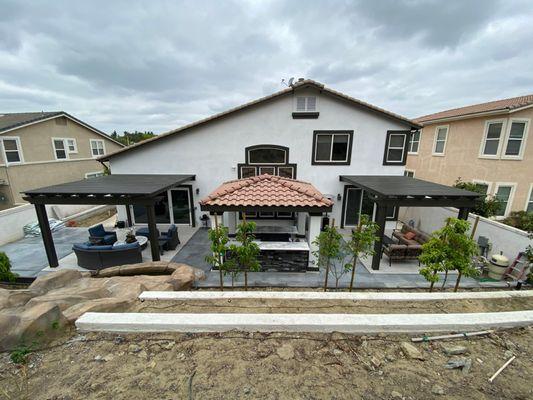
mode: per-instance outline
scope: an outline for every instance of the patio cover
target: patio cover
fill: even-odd
[[[125,174],[121,175],[109,175],[35,189],[22,192],[26,195],[23,199],[35,205],[37,215],[50,267],[58,267],[58,260],[49,226],[45,204],[94,204],[117,205],[144,205],[147,210],[150,243],[151,245],[152,258],[155,262],[160,260],[156,226],[154,205],[158,197],[170,188],[195,179],[195,175],[160,175],[152,174],[148,175]],[[131,217],[129,207],[126,207],[129,225],[131,225]]]
[[[339,180],[365,190],[370,194],[370,199],[376,203],[376,214],[375,219],[380,228],[377,234],[379,239],[375,243],[374,254],[371,267],[377,271],[381,259],[382,241],[385,227],[387,207],[443,207],[447,206],[459,208],[458,218],[468,219],[469,209],[474,207],[477,201],[482,195],[478,193],[452,187],[405,176],[394,176],[340,175]]]
[[[215,213],[227,211],[256,211],[271,212],[275,211],[286,212],[299,212],[320,213],[332,211],[333,202],[327,198],[310,183],[282,177],[265,174],[258,176],[225,182],[204,199],[200,201],[201,210]]]

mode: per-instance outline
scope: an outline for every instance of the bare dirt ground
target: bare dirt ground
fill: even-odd
[[[246,299],[211,300],[179,301],[146,301],[136,303],[131,309],[135,312],[161,312],[184,313],[348,313],[352,314],[415,313],[463,313],[512,311],[528,309],[533,309],[533,297],[528,298],[468,300],[424,301],[364,301],[342,300],[298,300]]]
[[[527,399],[533,398],[531,379],[533,372],[533,328],[496,332],[485,338],[416,344],[424,360],[406,358],[401,349],[401,342],[411,340],[404,336],[358,336],[339,334],[294,334],[278,333],[266,334],[235,332],[220,334],[158,334],[128,335],[94,334],[80,335],[29,355],[29,364],[24,370],[10,363],[8,354],[0,354],[0,398],[11,399],[294,399]],[[472,360],[472,367],[466,375],[459,369],[443,368],[449,360],[466,357]],[[443,346],[461,345],[467,348],[469,354],[449,357],[443,351]],[[487,379],[513,354],[518,357],[492,384]]]

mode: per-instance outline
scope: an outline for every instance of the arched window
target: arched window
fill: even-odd
[[[278,146],[261,145],[259,146],[253,146],[246,149],[246,154],[247,164],[252,165],[285,165],[288,161],[288,149],[284,147]]]

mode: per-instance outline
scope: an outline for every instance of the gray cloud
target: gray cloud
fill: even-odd
[[[92,1],[88,2],[0,0],[0,112],[63,109],[105,131],[143,129],[162,132],[283,88],[280,79],[303,76],[318,80],[338,90],[410,117],[470,103],[533,92],[533,79],[527,67],[533,62],[533,11],[528,0],[498,1],[377,0],[373,1],[324,0],[292,1],[273,0],[211,1]]]

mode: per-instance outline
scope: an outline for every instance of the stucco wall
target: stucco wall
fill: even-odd
[[[511,260],[515,258],[520,251],[524,251],[528,244],[533,244],[528,238],[527,233],[499,222],[481,217],[474,237],[476,241],[480,235],[487,237],[492,245],[489,255],[502,253]],[[458,210],[453,208],[441,207],[409,207],[405,208],[401,208],[399,214],[399,219],[406,223],[413,220],[417,228],[427,233],[431,233],[443,227],[447,218],[452,217],[457,217]],[[471,214],[469,217],[469,221],[473,226],[476,216]]]
[[[350,175],[403,175],[404,166],[383,166],[383,155],[387,129],[409,129],[408,125],[386,118],[380,114],[353,107],[345,102],[323,95],[319,99],[319,109],[320,115],[318,119],[292,119],[293,95],[288,95],[190,130],[141,147],[113,158],[110,163],[113,174],[141,173],[158,174],[196,174],[196,180],[192,186],[199,189],[200,195],[193,194],[197,219],[202,215],[198,202],[224,181],[237,178],[237,163],[245,162],[245,147],[260,144],[271,144],[289,147],[289,163],[297,163],[297,179],[312,182],[322,193],[333,195],[335,203],[332,216],[340,222],[342,201],[336,200],[337,194],[343,194],[343,184],[339,180],[339,175],[345,174]],[[351,166],[324,166],[311,165],[311,158],[314,130],[354,130],[354,142],[352,147]]]
[[[422,129],[419,151],[419,155],[409,155],[406,168],[415,171],[415,177],[449,185],[453,184],[458,177],[465,181],[479,180],[491,183],[490,192],[495,192],[497,182],[517,184],[512,203],[511,210],[524,210],[530,186],[533,182],[533,141],[530,136],[526,141],[523,160],[491,159],[478,158],[483,139],[486,121],[495,119],[524,118],[530,119],[528,136],[532,135],[531,121],[533,117],[533,108],[508,115],[492,116],[427,125]],[[432,152],[436,127],[448,125],[449,129],[445,152],[445,156],[433,156]]]

